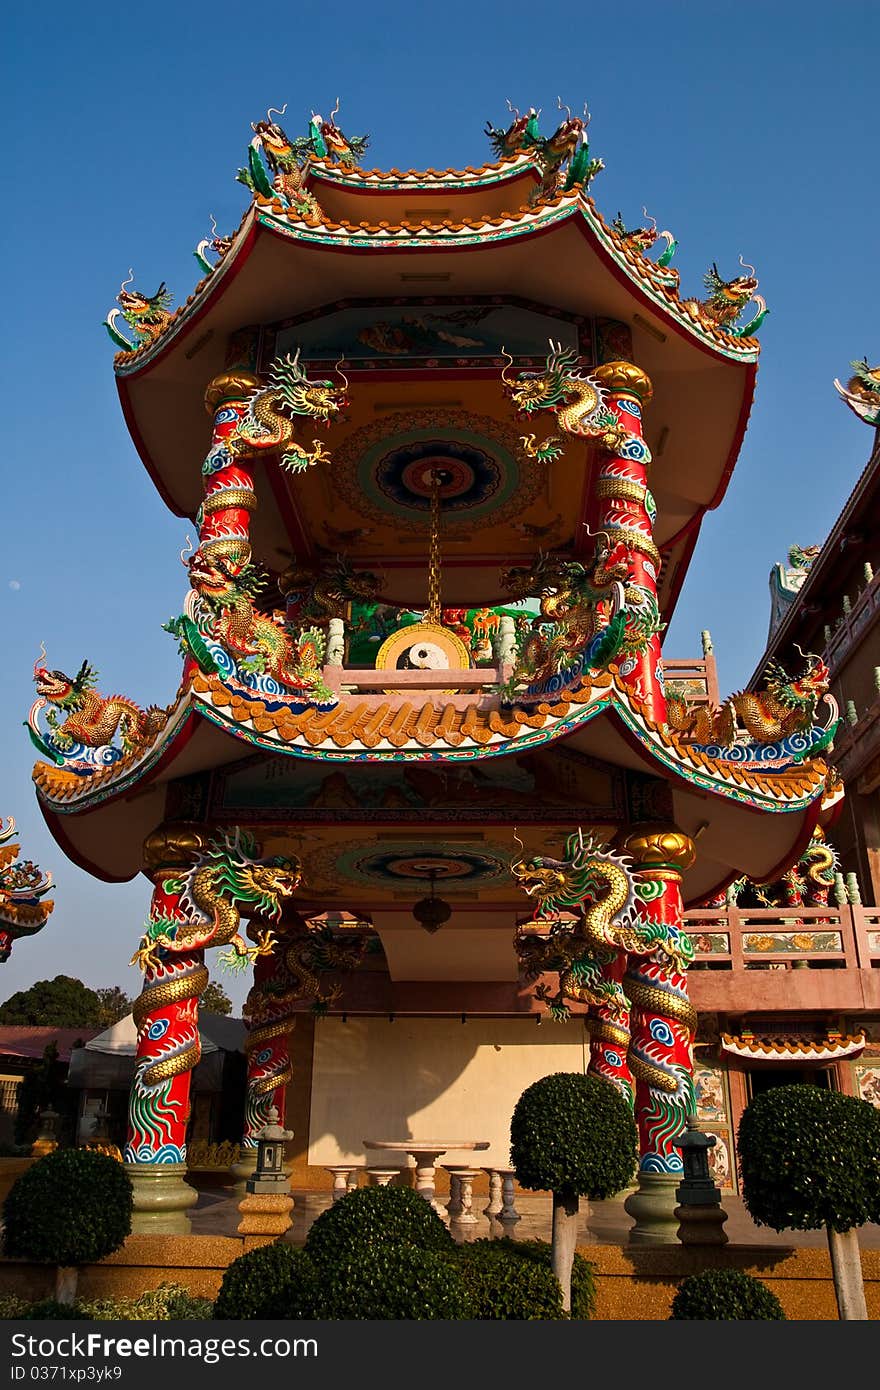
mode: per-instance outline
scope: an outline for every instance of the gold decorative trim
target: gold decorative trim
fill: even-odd
[[[636,871],[649,871],[652,877],[664,878],[668,881],[679,878],[684,871],[692,866],[696,858],[696,848],[692,838],[672,825],[650,824],[634,828],[618,842],[618,847],[633,860]],[[663,874],[664,869],[671,872]]]
[[[202,515],[206,516],[220,510],[236,508],[251,511],[256,510],[258,504],[255,492],[251,489],[237,488],[214,491],[204,498],[201,505]]]
[[[652,384],[646,373],[634,364],[624,361],[615,361],[600,365],[594,369],[593,376],[613,395],[630,395],[643,404],[651,400],[653,392]]]
[[[259,377],[252,373],[244,371],[224,372],[212,379],[205,391],[205,406],[208,413],[213,416],[221,404],[233,400],[245,400],[256,390],[264,384]]]
[[[617,498],[638,503],[643,503],[647,494],[647,489],[644,485],[629,480],[610,478],[600,478],[595,487],[595,496]]]

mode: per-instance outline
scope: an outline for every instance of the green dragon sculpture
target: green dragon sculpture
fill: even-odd
[[[539,596],[541,612],[521,639],[513,681],[514,688],[523,681],[540,681],[555,673],[587,647],[603,631],[609,639],[592,655],[596,667],[643,651],[652,636],[663,628],[655,595],[633,582],[626,549],[622,542],[611,544],[606,532],[598,532],[593,557],[586,564],[542,552],[533,566],[503,570],[500,583],[515,600]]]
[[[294,355],[279,356],[270,364],[270,386],[256,390],[249,399],[248,411],[225,444],[233,458],[246,457],[265,450],[277,451],[282,466],[292,472],[300,472],[320,462],[330,462],[330,456],[316,438],[310,452],[294,439],[294,417],[308,417],[326,425],[338,416],[347,404],[348,379],[340,372],[344,384],[339,388],[328,380],[310,380],[300,362],[300,348]]]
[[[486,131],[498,159],[512,158],[520,154],[530,154],[540,173],[540,181],[528,200],[534,206],[563,192],[587,188],[592,178],[604,168],[603,160],[590,157],[586,132],[591,121],[585,104],[583,117],[573,117],[570,110],[558,97],[558,110],[566,112],[566,118],[550,136],[543,136],[537,123],[541,113],[532,106],[524,116],[508,101],[508,107],[514,119],[507,129],[500,129],[487,122]]]
[[[681,300],[681,306],[693,320],[711,328],[719,329],[731,336],[740,338],[754,336],[764,321],[769,311],[762,296],[757,293],[758,282],[753,266],[747,265],[740,256],[740,264],[747,273],[725,282],[714,262],[704,277],[704,284],[709,293],[706,300],[687,299]],[[759,308],[751,320],[741,326],[738,322],[752,298]]]
[[[570,1018],[570,1000],[607,1009],[612,1018],[625,1019],[630,1005],[622,985],[607,972],[621,952],[640,956],[656,954],[683,971],[694,957],[689,937],[672,925],[646,920],[638,912],[638,896],[629,861],[578,831],[567,839],[562,860],[541,856],[515,861],[510,869],[520,888],[537,902],[535,923],[550,923],[540,935],[531,925],[519,928],[516,939],[518,956],[526,979],[532,982],[548,971],[560,973],[556,994],[543,984],[534,991],[555,1020]]]
[[[270,929],[255,933],[255,944],[249,948],[240,934],[241,915],[238,904],[248,908],[251,915],[276,920],[281,916],[283,900],[294,892],[302,879],[301,863],[294,857],[257,858],[255,841],[238,829],[233,833],[220,833],[203,846],[193,866],[186,873],[162,881],[166,895],[178,895],[183,918],[150,917],[131,963],[146,971],[157,968],[164,952],[174,953],[199,951],[212,947],[227,946],[231,949],[219,958],[225,967],[237,970],[273,949],[275,938]]]
[[[294,563],[279,576],[278,585],[280,591],[295,610],[297,620],[325,625],[330,619],[347,617],[351,603],[365,604],[377,601],[382,585],[382,577],[372,572],[355,570],[343,555],[339,554],[332,558],[328,558],[318,570]]]
[[[307,225],[316,226],[323,221],[323,213],[314,195],[305,187],[300,166],[303,156],[300,141],[291,140],[280,125],[271,119],[274,109],[270,107],[265,120],[251,124],[255,136],[248,147],[248,166],[238,170],[237,179],[254,193],[269,198],[280,197]],[[286,103],[276,114],[283,115],[287,107]]]
[[[153,296],[146,296],[136,290],[128,288],[133,279],[133,272],[130,268],[129,276],[122,284],[117,299],[120,308],[111,310],[103,324],[115,346],[126,352],[132,352],[145,345],[157,341],[171,321],[170,307],[174,299],[163,281]],[[116,320],[120,315],[136,334],[133,342],[116,328]]]
[[[316,699],[333,698],[320,675],[326,636],[316,628],[295,634],[286,626],[283,614],[261,614],[254,602],[266,580],[253,564],[241,566],[220,552],[210,553],[200,548],[185,559],[196,604],[189,604],[187,613],[163,626],[179,639],[187,653],[207,672],[217,669],[203,638],[210,638],[230,654],[242,671],[269,676],[288,691]]]
[[[873,426],[880,424],[880,365],[871,368],[866,357],[860,360],[852,361],[853,374],[844,389],[839,380],[834,379],[834,385],[841,397],[855,414],[864,422]]]
[[[526,417],[543,410],[553,410],[560,429],[566,434],[597,441],[609,451],[615,451],[629,436],[607,404],[607,393],[595,379],[580,369],[577,352],[550,339],[550,352],[543,372],[525,372],[512,379],[507,374],[514,359],[502,347],[502,353],[507,359],[502,375],[503,386],[517,410]],[[563,454],[564,442],[560,435],[554,434],[540,444],[532,433],[521,438],[524,454],[541,462],[551,462]]]

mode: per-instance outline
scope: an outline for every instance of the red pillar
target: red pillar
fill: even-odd
[[[257,506],[252,472],[229,452],[227,442],[247,413],[249,397],[261,386],[259,378],[245,370],[222,373],[211,381],[205,395],[206,408],[213,418],[212,442],[203,466],[204,495],[198,517],[200,548],[207,553],[227,556],[239,570],[251,561],[251,549],[249,539],[250,514]]]
[[[128,1133],[124,1159],[129,1165],[179,1165],[181,1172],[186,1160],[186,1129],[189,1116],[191,1072],[201,1055],[198,1025],[198,1000],[209,979],[202,950],[154,953],[145,964],[143,991],[132,1008],[137,1030],[135,1071],[130,1098]],[[183,828],[154,831],[145,844],[146,867],[155,884],[150,909],[150,922],[167,921],[172,932],[175,924],[189,920],[189,915],[180,906],[181,893],[170,885],[176,874],[194,864],[201,843],[197,832]]]
[[[682,1161],[673,1141],[683,1133],[688,1115],[694,1111],[692,1045],[697,1017],[688,997],[686,970],[694,951],[682,926],[681,876],[696,858],[693,840],[672,826],[645,826],[632,828],[618,846],[632,858],[643,923],[657,928],[657,947],[648,955],[630,955],[623,985],[632,1004],[630,1063],[636,1082],[635,1108],[640,1150],[639,1177],[641,1191],[627,1202],[648,1204],[645,1211],[627,1205],[643,1229],[654,1227],[653,1238],[675,1241],[674,1189],[682,1175]]]
[[[648,469],[652,455],[643,437],[642,408],[651,398],[652,387],[648,376],[631,362],[618,361],[601,364],[593,374],[607,393],[607,403],[620,427],[620,440],[610,449],[600,446],[594,478],[590,511],[590,528],[606,532],[612,544],[624,546],[634,584],[641,587],[655,606],[661,559],[653,538],[656,508],[648,486]],[[667,722],[659,633],[654,633],[637,655],[627,656],[618,664],[620,677],[645,708],[648,717],[659,724]]]

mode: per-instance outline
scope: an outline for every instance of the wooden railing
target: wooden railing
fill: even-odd
[[[860,905],[755,909],[730,905],[720,909],[698,908],[684,912],[684,925],[695,947],[694,969],[708,968],[737,971],[749,969],[833,968],[862,969],[880,968],[880,909],[864,907]]]
[[[855,644],[864,640],[865,631],[880,617],[880,572],[878,572],[857,597],[849,612],[842,615],[825,646],[824,656],[833,679],[844,662],[848,653]]]

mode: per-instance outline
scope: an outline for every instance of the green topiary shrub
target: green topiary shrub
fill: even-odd
[[[571,1271],[571,1308],[570,1317],[575,1320],[589,1320],[594,1314],[596,1298],[596,1284],[594,1266],[586,1258],[575,1252]],[[518,1256],[536,1263],[552,1271],[552,1245],[543,1239],[521,1240],[503,1238],[493,1243],[499,1246],[507,1245],[513,1248]]]
[[[472,1307],[471,1317],[480,1320],[560,1320],[564,1318],[561,1287],[551,1268],[549,1244],[546,1261],[525,1256],[517,1249],[518,1242],[506,1238],[498,1240],[483,1239],[460,1245],[456,1250],[454,1260],[463,1278]]]
[[[760,1280],[744,1272],[729,1269],[706,1270],[686,1277],[679,1286],[673,1299],[670,1320],[787,1320],[777,1296]]]
[[[830,1228],[842,1233],[869,1222],[880,1222],[880,1111],[868,1102],[806,1083],[771,1088],[752,1099],[741,1118],[737,1145],[742,1170],[743,1200],[754,1222],[777,1230]]]
[[[28,1319],[75,1319],[84,1320],[87,1315],[81,1311],[78,1304],[63,1302],[51,1298],[47,1298],[31,1304],[24,1316]]]
[[[620,1091],[608,1080],[580,1073],[557,1073],[545,1076],[527,1088],[518,1099],[511,1121],[511,1162],[522,1187],[534,1190],[549,1190],[553,1192],[552,1267],[562,1289],[564,1309],[571,1310],[571,1275],[576,1240],[580,1196],[600,1200],[614,1195],[627,1185],[636,1170],[638,1137],[634,1116]]]
[[[256,1248],[238,1257],[227,1267],[213,1310],[213,1319],[235,1320],[280,1318],[285,1319],[312,1319],[318,1316],[319,1290],[318,1280],[311,1260],[305,1252],[288,1244],[277,1242]]]
[[[463,1320],[474,1316],[464,1277],[449,1251],[440,1252],[407,1244],[375,1241],[361,1247],[350,1247],[322,1268],[325,1276],[321,1317],[337,1320]]]
[[[69,1268],[101,1260],[119,1248],[130,1232],[133,1195],[131,1183],[120,1162],[99,1153],[83,1149],[59,1149],[40,1159],[17,1178],[3,1205],[5,1254]]]
[[[336,1202],[319,1215],[310,1227],[305,1244],[306,1251],[320,1269],[335,1268],[341,1259],[363,1248],[388,1242],[396,1244],[412,1244],[426,1251],[447,1252],[455,1245],[443,1222],[423,1197],[411,1189],[385,1186],[357,1189]]]
[[[517,1102],[511,1121],[511,1160],[520,1186],[532,1190],[567,1191],[596,1200],[611,1197],[628,1185],[636,1170],[638,1135],[632,1112],[616,1087],[605,1079],[579,1073],[555,1073],[542,1078],[527,1088]]]

